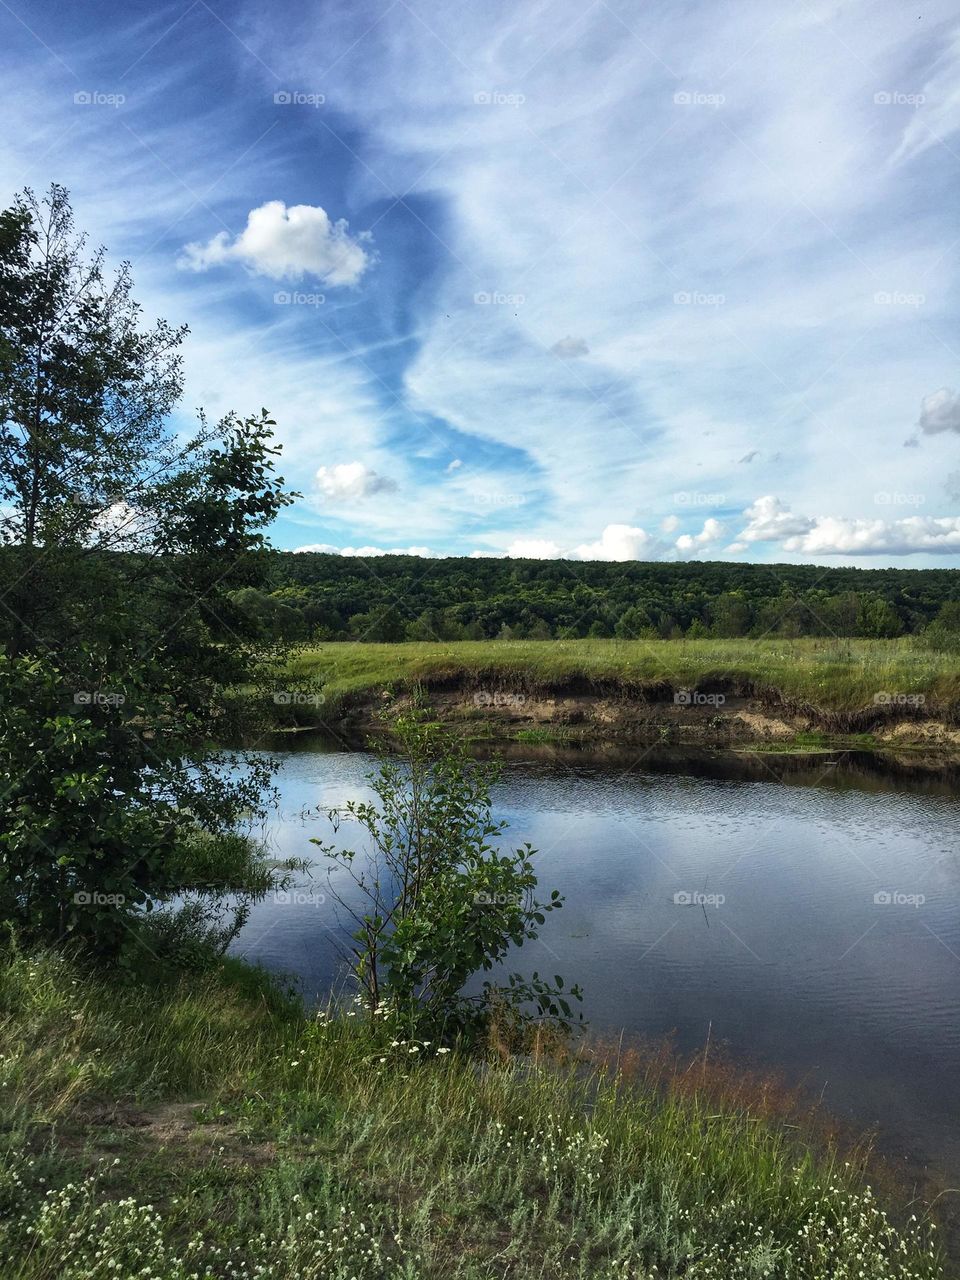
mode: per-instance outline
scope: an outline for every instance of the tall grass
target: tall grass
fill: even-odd
[[[386,687],[409,687],[420,681],[495,679],[519,688],[551,688],[575,679],[620,685],[625,689],[664,684],[679,688],[717,681],[775,691],[820,709],[851,710],[872,706],[878,694],[923,695],[927,710],[951,709],[960,704],[960,667],[956,655],[933,652],[913,638],[893,640],[828,640],[808,638],[793,640],[653,640],[503,641],[387,644],[329,643],[303,649],[290,660],[290,675],[320,686],[329,702]]]
[[[237,965],[163,989],[107,982],[57,955],[9,956],[0,964],[0,1076],[4,1135],[0,1149],[0,1274],[13,1280],[98,1280],[102,1277],[253,1277],[277,1280],[441,1280],[566,1277],[756,1280],[930,1278],[943,1274],[926,1226],[907,1219],[894,1228],[868,1188],[859,1164],[810,1151],[795,1131],[750,1108],[748,1093],[719,1097],[685,1073],[682,1089],[607,1065],[531,1058],[487,1061],[433,1044],[408,1041],[350,1008],[310,1018],[253,972]]]

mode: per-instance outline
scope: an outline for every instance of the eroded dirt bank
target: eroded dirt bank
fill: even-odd
[[[419,697],[445,722],[488,738],[593,742],[661,742],[667,744],[716,747],[761,746],[775,749],[812,748],[846,740],[862,749],[922,749],[937,753],[960,754],[960,708],[888,703],[847,710],[823,709],[785,697],[780,691],[718,683],[693,689],[678,689],[666,684],[642,687],[620,685],[615,682],[570,681],[548,687],[467,677],[425,683],[416,690],[381,688],[352,696],[337,708],[337,720],[346,729],[366,732],[382,729],[384,717],[403,709]]]

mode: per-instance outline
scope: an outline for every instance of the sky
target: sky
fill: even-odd
[[[56,181],[70,188],[78,225],[132,267],[145,314],[188,324],[187,389],[176,428],[202,405],[210,416],[270,408],[283,449],[282,474],[303,495],[274,525],[276,546],[368,555],[389,551],[435,554],[959,567],[960,556],[960,19],[954,1],[660,0],[348,0],[184,0],[169,4],[125,0],[0,0],[0,199]]]

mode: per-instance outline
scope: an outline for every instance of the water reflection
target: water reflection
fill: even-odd
[[[548,917],[541,941],[519,955],[517,967],[558,972],[585,987],[585,1012],[595,1028],[657,1036],[675,1030],[680,1048],[695,1050],[710,1033],[745,1061],[780,1067],[824,1096],[831,1108],[862,1126],[878,1123],[890,1145],[960,1172],[960,1149],[953,1097],[960,1066],[960,794],[956,778],[907,761],[883,771],[874,757],[717,757],[656,753],[607,753],[602,759],[555,750],[546,758],[509,758],[494,803],[515,841],[534,844],[542,889],[559,888],[567,900],[563,911]],[[296,974],[308,998],[321,997],[338,975],[337,922],[320,868],[305,888],[316,901],[265,902],[256,908],[236,947],[247,957]],[[373,761],[363,753],[330,752],[300,743],[282,756],[280,813],[268,832],[279,854],[303,856],[315,851],[308,838],[335,839],[322,817],[303,820],[302,810],[340,806],[369,794],[363,780]],[[357,832],[342,827],[336,840],[348,845]]]

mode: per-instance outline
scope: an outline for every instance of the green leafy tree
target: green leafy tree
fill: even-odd
[[[365,852],[336,848],[316,840],[330,861],[330,891],[353,927],[347,956],[371,1014],[390,1009],[406,1026],[450,1034],[476,1028],[494,1007],[505,1007],[519,1020],[532,1007],[543,1018],[568,1028],[572,1016],[570,999],[581,999],[578,987],[565,991],[559,974],[549,984],[536,973],[529,980],[513,973],[504,985],[485,981],[481,995],[470,999],[462,991],[470,978],[501,963],[510,949],[536,938],[548,912],[561,908],[563,898],[554,890],[546,903],[535,899],[534,849],[528,844],[513,850],[500,850],[497,842],[507,827],[491,815],[490,788],[498,773],[497,765],[469,759],[464,744],[448,738],[417,709],[393,725],[402,747],[401,759],[385,756],[369,779],[376,801],[351,803],[328,816],[336,823],[356,822],[367,836]],[[341,887],[337,873],[350,884]]]
[[[39,937],[82,936],[100,951],[118,951],[151,910],[185,888],[185,850],[230,840],[240,818],[258,803],[268,771],[237,756],[213,759],[207,745],[227,733],[231,689],[264,678],[275,652],[238,603],[237,593],[262,582],[269,559],[262,532],[290,498],[273,469],[272,421],[266,413],[200,423],[191,437],[171,430],[167,419],[183,387],[180,348],[186,331],[161,323],[144,329],[127,265],[107,281],[102,249],[88,258],[83,237],[75,234],[67,192],[55,185],[42,203],[27,192],[0,216],[0,723],[0,762],[8,820],[0,837],[0,910]],[[231,853],[231,873],[218,888],[235,882],[241,869]]]

